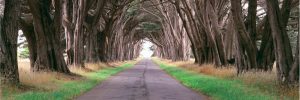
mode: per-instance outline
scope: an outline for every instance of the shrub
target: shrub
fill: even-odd
[[[25,48],[24,48],[20,51],[19,56],[21,58],[29,58],[29,56],[30,56],[28,47],[27,47]]]

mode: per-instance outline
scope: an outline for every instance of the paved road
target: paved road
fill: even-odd
[[[144,59],[138,63],[132,68],[126,70],[110,78],[90,91],[77,98],[77,100],[207,100],[206,96],[197,93],[185,87],[178,82],[163,71],[155,64],[149,59]]]

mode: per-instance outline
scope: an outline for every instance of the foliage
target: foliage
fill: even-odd
[[[180,81],[186,86],[198,91],[200,91],[203,93],[212,97],[212,99],[221,100],[269,100],[288,99],[285,97],[283,98],[278,96],[274,94],[268,94],[262,91],[257,88],[245,85],[242,81],[238,80],[230,80],[211,76],[192,72],[186,70],[175,66],[170,66],[163,63],[157,60],[154,61],[159,64],[160,67],[175,78]]]
[[[142,23],[141,24],[141,25],[145,32],[155,32],[161,29],[161,26],[158,24],[150,22],[144,22]]]
[[[28,47],[27,47],[25,48],[24,48],[20,51],[19,56],[21,58],[29,58],[29,56],[30,56]]]
[[[104,80],[113,75],[123,70],[132,66],[134,65],[131,63],[127,63],[120,66],[121,67],[106,68],[102,70],[94,72],[91,72],[87,74],[83,74],[84,79],[76,81],[71,81],[57,80],[56,79],[54,84],[58,84],[59,86],[60,87],[56,90],[52,91],[44,91],[34,90],[32,91],[19,94],[13,94],[3,93],[4,95],[4,99],[8,99],[8,97],[12,97],[12,99],[17,100],[62,100],[71,99],[91,89],[95,86],[100,83]]]
[[[127,12],[126,15],[127,17],[131,17],[138,14],[137,12],[138,10],[138,5],[137,7],[138,0],[133,0],[135,1],[131,2],[129,7],[126,12]]]
[[[297,40],[299,35],[298,31],[290,30],[288,31],[287,32],[289,36],[290,41],[292,48],[294,54],[296,51],[295,52],[297,44]],[[288,28],[290,28],[289,26]]]

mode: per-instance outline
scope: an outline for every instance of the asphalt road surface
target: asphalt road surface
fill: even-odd
[[[111,77],[94,88],[90,91],[76,98],[78,100],[207,100],[207,97],[201,94],[195,92],[189,89],[182,85],[177,81],[160,69],[152,60],[148,59],[144,59],[139,62],[132,68],[126,70],[118,74]]]

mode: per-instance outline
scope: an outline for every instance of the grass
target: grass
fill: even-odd
[[[298,100],[299,98],[298,92],[298,88],[284,89],[284,87],[279,87],[276,83],[276,77],[274,73],[270,72],[264,73],[266,72],[252,72],[246,73],[240,76],[236,76],[235,69],[229,66],[229,68],[215,68],[212,64],[208,64],[201,66],[195,65],[190,62],[173,62],[159,59],[159,60],[155,58],[154,61],[159,64],[160,67],[175,78],[184,84],[184,85],[209,96],[215,100],[284,100],[282,99],[289,100]]]
[[[29,64],[26,62],[19,63],[20,68],[19,69],[21,85],[17,87],[5,86],[2,91],[2,95],[3,95],[2,99],[7,100],[67,100],[72,99],[77,96],[91,89],[98,84],[109,77],[121,71],[134,65],[135,62],[117,63],[106,64],[102,63],[92,64],[86,64],[86,68],[82,69],[74,68],[70,68],[71,72],[75,73],[77,75],[67,75],[58,73],[50,72],[36,73],[29,71]],[[112,66],[120,65],[117,67],[112,67]]]

